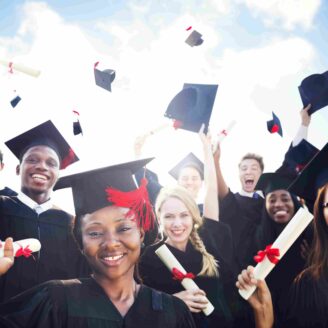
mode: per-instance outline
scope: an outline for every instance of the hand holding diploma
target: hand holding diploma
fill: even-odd
[[[14,256],[13,241],[10,237],[6,239],[5,243],[1,243],[0,246],[1,246],[0,250],[2,250],[2,257],[0,257],[0,276],[6,273],[11,267],[14,263]]]
[[[254,279],[264,280],[274,267],[275,265],[284,255],[312,220],[314,216],[309,212],[302,208],[300,208],[275,241],[272,245],[268,245],[264,250],[259,251],[255,259],[258,263],[255,268],[253,273]],[[247,300],[253,293],[256,289],[256,286],[253,286],[247,289],[239,289],[239,292],[242,297]]]
[[[27,258],[27,257],[31,256],[32,253],[35,252],[39,251],[41,249],[41,245],[39,241],[39,240],[33,238],[25,239],[18,241],[14,242],[13,243],[11,238],[7,238],[5,243],[1,242],[0,243],[0,259],[6,256],[8,249],[13,249],[13,255],[14,257],[18,257],[22,256]],[[7,241],[8,239],[11,239],[11,243],[10,240],[8,245]]]
[[[200,291],[198,297],[205,298],[204,292],[201,292],[195,282],[191,278],[192,273],[187,273],[185,269],[181,265],[165,244],[164,244],[155,251],[155,252],[170,271],[174,273],[174,278],[181,281],[182,286],[188,291]],[[208,316],[213,312],[214,308],[212,304],[207,299],[207,305],[205,309],[203,309],[204,314]],[[184,291],[180,293],[185,293]],[[193,292],[188,292],[191,293]]]

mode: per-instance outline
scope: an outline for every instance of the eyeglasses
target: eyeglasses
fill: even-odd
[[[328,208],[328,202],[324,203],[322,205],[323,208]]]

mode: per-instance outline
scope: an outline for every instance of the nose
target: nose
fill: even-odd
[[[120,243],[119,238],[115,235],[117,234],[111,233],[107,233],[105,236],[105,237],[102,242],[101,246],[109,249],[117,247]]]
[[[176,217],[173,221],[172,223],[173,227],[180,227],[182,223],[180,218],[178,217]]]
[[[45,161],[41,161],[41,160],[37,162],[36,168],[43,171],[48,170],[48,167]]]

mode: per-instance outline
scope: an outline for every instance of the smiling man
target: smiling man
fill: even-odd
[[[15,241],[27,238],[35,238],[41,241],[41,250],[32,257],[21,256],[16,260],[14,266],[0,280],[0,301],[3,301],[27,289],[50,279],[68,279],[78,276],[82,276],[86,273],[83,259],[72,236],[73,219],[71,215],[56,207],[52,204],[51,195],[53,188],[59,177],[59,171],[79,159],[50,120],[40,125],[6,142],[8,147],[20,161],[16,171],[21,179],[21,189],[17,196],[10,197],[0,196],[0,239],[4,240],[8,237],[12,237]]]

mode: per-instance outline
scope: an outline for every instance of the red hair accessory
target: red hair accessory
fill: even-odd
[[[193,279],[195,278],[195,275],[192,273],[188,273],[184,274],[179,270],[177,268],[173,267],[172,269],[173,279],[176,280],[181,281],[186,278]]]
[[[140,187],[134,190],[127,192],[123,192],[119,190],[109,187],[105,190],[107,194],[107,200],[117,206],[122,207],[130,208],[129,212],[125,215],[127,217],[135,213],[137,220],[137,224],[141,227],[146,231],[153,228],[154,222],[154,214],[152,206],[150,202],[146,186],[147,186],[148,182],[146,178],[143,178],[141,181]]]
[[[276,264],[279,262],[279,258],[276,257],[279,256],[280,256],[280,252],[278,248],[271,248],[272,245],[267,245],[269,246],[266,246],[265,250],[262,250],[258,251],[257,255],[255,256],[254,257],[255,262],[259,263],[263,261],[265,257],[266,255],[267,257],[271,263]]]
[[[30,257],[32,254],[32,250],[29,249],[29,245],[27,245],[24,249],[21,245],[20,247],[17,251],[15,255],[17,257],[24,256],[26,258]]]
[[[60,168],[63,169],[64,169],[72,163],[75,157],[75,153],[74,152],[70,147],[68,155],[66,157],[62,159]]]

